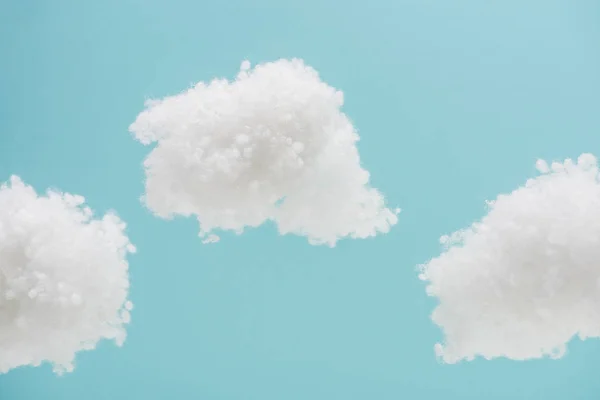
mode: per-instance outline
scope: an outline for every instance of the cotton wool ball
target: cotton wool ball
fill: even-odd
[[[487,359],[502,357],[517,360],[535,359],[544,357],[559,358],[565,354],[567,344],[575,335],[583,339],[600,337],[600,187],[596,157],[583,153],[576,162],[568,159],[561,163],[538,161],[536,166],[540,174],[509,194],[501,195],[490,204],[488,214],[470,227],[443,238],[447,250],[422,266],[421,279],[427,281],[428,294],[437,298],[439,303],[432,316],[433,321],[443,329],[446,343],[435,345],[436,352],[445,362],[452,363],[481,356]]]
[[[17,177],[12,177],[10,182],[0,187],[0,374],[21,366],[37,366],[45,362],[52,364],[56,373],[73,371],[75,355],[79,351],[93,349],[101,339],[111,339],[121,346],[126,336],[125,326],[130,320],[129,312],[133,306],[127,299],[129,288],[127,254],[136,251],[124,233],[125,225],[115,214],[109,213],[100,219],[94,219],[91,210],[85,206],[83,197],[49,190],[46,196],[38,196],[33,188],[25,184]]]
[[[225,230],[241,233],[247,227],[256,227],[271,219],[278,227],[280,232],[306,236],[311,243],[333,245],[343,237],[364,238],[387,232],[396,223],[399,210],[388,210],[382,193],[369,186],[369,173],[362,168],[356,144],[359,138],[355,128],[342,110],[343,94],[322,81],[316,71],[299,59],[281,60],[252,66],[245,60],[235,80],[215,79],[209,83],[200,82],[190,89],[176,95],[149,101],[129,129],[142,144],[155,144],[144,163],[146,174],[145,205],[159,217],[170,218],[175,215],[195,216],[200,224],[200,235],[206,244],[217,242],[216,230]]]

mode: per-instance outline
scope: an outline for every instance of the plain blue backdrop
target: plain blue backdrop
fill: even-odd
[[[113,208],[129,223],[128,233],[140,252],[131,258],[132,299],[136,306],[125,347],[103,342],[96,351],[79,354],[75,373],[56,378],[48,367],[18,369],[0,377],[0,400],[117,400],[126,399],[337,400],[437,399],[462,400],[594,400],[600,398],[600,341],[574,342],[563,360],[516,362],[501,360],[442,365],[436,361],[432,347],[442,334],[428,319],[436,302],[427,297],[414,267],[439,253],[438,236],[461,228],[484,214],[484,201],[521,184],[533,174],[536,157],[555,159],[600,152],[600,2],[589,0],[451,0],[304,0],[202,1],[182,0],[0,0],[0,182],[15,173],[41,191],[51,186],[84,195],[98,214]],[[245,57],[256,63],[298,56],[321,72],[323,80],[345,92],[345,109],[361,133],[359,148],[365,168],[371,172],[373,185],[384,192],[391,206],[402,207],[399,224],[387,235],[367,240],[343,241],[334,249],[310,246],[304,238],[277,235],[272,225],[250,231],[241,236],[225,235],[218,245],[202,246],[193,220],[162,221],[153,217],[138,201],[143,191],[142,161],[148,150],[133,140],[127,130],[147,98],[178,93],[192,83],[217,76],[232,78]]]

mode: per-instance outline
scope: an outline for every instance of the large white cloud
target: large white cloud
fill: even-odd
[[[423,265],[421,278],[428,281],[427,293],[438,298],[439,303],[432,316],[434,322],[443,328],[446,343],[436,345],[437,354],[449,363],[481,356],[487,358],[504,357],[517,360],[538,358],[546,356],[557,358],[564,354],[568,341],[578,334],[582,339],[600,336],[600,188],[597,162],[594,156],[583,153],[576,163],[568,159],[561,163],[548,164],[541,160],[536,163],[540,175],[509,194],[500,196],[489,204],[489,212],[482,220],[463,230],[440,239],[447,247],[444,253]]]
[[[396,223],[398,210],[387,209],[381,193],[368,185],[369,175],[361,166],[356,144],[359,138],[351,122],[340,110],[343,104],[343,94],[321,81],[316,71],[297,59],[260,64],[251,70],[249,62],[245,61],[235,81],[216,79],[208,83],[201,82],[185,92],[159,100],[149,101],[129,129],[140,142],[155,145],[144,164],[147,171],[145,203],[158,217],[169,218],[174,215],[195,216],[200,224],[200,234],[208,243],[218,240],[214,230],[229,230],[240,233],[246,227],[255,227],[269,220],[275,221],[281,234],[290,233],[307,236],[311,243],[333,245],[342,237],[363,238],[386,232]]]
[[[120,346],[126,337],[124,325],[129,322],[132,305],[127,299],[129,287],[127,253],[136,251],[123,232],[125,225],[115,214],[108,213],[101,219],[94,219],[91,210],[85,206],[83,197],[49,191],[47,196],[38,196],[33,188],[24,184],[18,177],[12,177],[10,183],[0,186],[0,373],[21,366],[36,366],[43,362],[50,362],[58,373],[72,370],[75,355],[78,351],[92,349],[101,339],[114,339]]]

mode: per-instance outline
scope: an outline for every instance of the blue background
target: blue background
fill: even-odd
[[[600,398],[600,341],[573,342],[565,359],[521,362],[480,360],[451,366],[437,364],[432,347],[442,334],[429,320],[435,301],[426,297],[423,283],[418,280],[415,265],[439,254],[438,236],[463,227],[484,214],[484,201],[523,183],[534,171],[535,158],[577,157],[581,152],[600,153],[600,3],[596,1],[518,0],[372,0],[234,1],[70,0],[0,0],[0,181],[15,173],[41,191],[51,187],[82,194],[98,213],[113,208],[129,223],[128,233],[140,252],[131,258],[132,299],[136,305],[125,348],[103,342],[96,351],[80,354],[75,372],[58,379],[48,367],[18,369],[0,377],[0,400],[240,399],[257,400],[372,399],[506,399],[583,400]],[[218,245],[201,246],[194,220],[163,221],[153,217],[138,201],[143,191],[142,161],[147,151],[126,132],[147,98],[177,93],[193,82],[219,76],[233,77],[245,57],[254,63],[298,56],[321,72],[323,80],[345,92],[346,110],[361,132],[360,151],[364,165],[372,174],[372,183],[386,194],[390,205],[403,208],[399,223],[390,234],[370,240],[342,241],[335,249],[309,246],[303,237],[279,237],[271,225],[238,236],[225,235]]]

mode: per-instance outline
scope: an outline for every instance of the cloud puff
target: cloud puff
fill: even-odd
[[[522,187],[489,203],[489,212],[482,220],[441,240],[447,247],[443,254],[423,265],[421,278],[428,281],[427,293],[440,299],[432,317],[445,333],[445,345],[436,344],[436,351],[444,361],[451,363],[480,356],[487,358],[503,357],[519,360],[548,357],[559,358],[564,354],[568,341],[577,334],[582,339],[600,336],[600,188],[596,157],[583,153],[576,163],[568,159],[561,163],[548,164],[540,159],[536,165],[540,175],[530,180]]]
[[[126,336],[124,325],[129,322],[132,305],[127,299],[129,282],[126,254],[135,250],[123,232],[125,225],[116,215],[109,213],[99,220],[93,219],[91,210],[85,206],[83,197],[49,191],[47,196],[38,196],[33,188],[24,184],[18,177],[12,177],[9,184],[0,186],[0,374],[20,366],[36,366],[44,362],[52,363],[57,373],[72,371],[76,351],[93,349],[100,339],[113,339],[121,346]]]
[[[343,94],[321,81],[317,72],[296,58],[261,64],[252,69],[246,60],[234,81],[216,79],[208,83],[201,82],[185,92],[159,100],[150,100],[129,129],[142,144],[156,144],[145,161],[146,179],[145,203],[158,217],[169,218],[174,215],[195,216],[200,224],[200,237],[209,237],[204,242],[216,242],[215,230],[228,230],[241,233],[245,227],[256,227],[269,220],[276,223],[281,234],[291,233],[308,237],[311,243],[333,245],[343,237],[363,238],[386,232],[396,223],[398,210],[387,209],[381,193],[368,185],[369,173],[362,169],[356,143],[359,138],[353,125],[340,109],[343,104]]]

